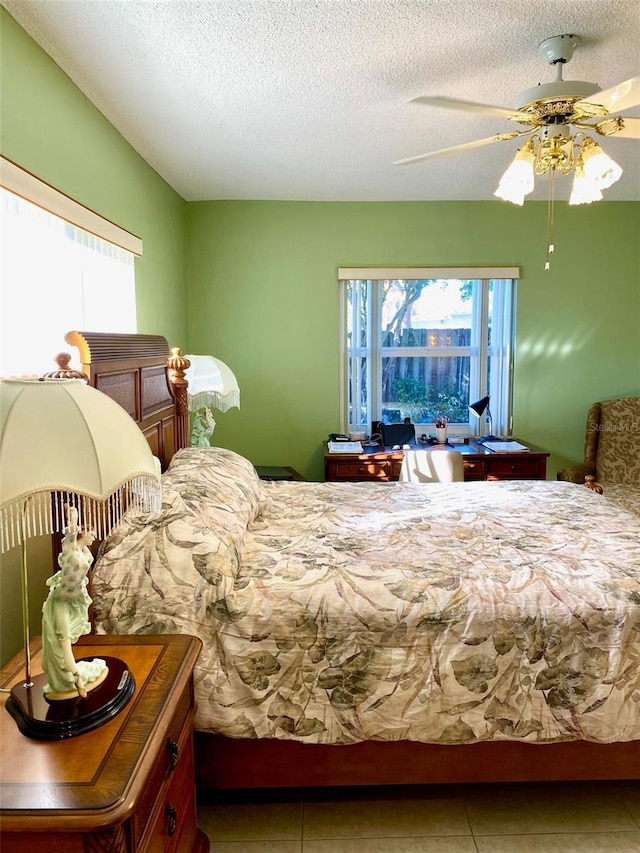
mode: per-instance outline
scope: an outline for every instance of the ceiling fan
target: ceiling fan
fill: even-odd
[[[603,91],[595,84],[582,81],[564,81],[563,66],[569,62],[580,43],[579,37],[570,33],[546,38],[539,46],[539,52],[556,70],[556,81],[524,90],[517,98],[513,109],[440,96],[424,96],[413,99],[411,103],[478,113],[506,119],[522,127],[489,137],[395,161],[394,165],[410,165],[440,156],[519,137],[529,137],[504,175],[495,195],[521,205],[525,195],[533,189],[534,175],[567,174],[575,169],[575,180],[570,204],[580,204],[602,198],[601,190],[611,185],[620,177],[622,170],[585,131],[605,137],[640,139],[640,118],[624,117],[616,114],[640,104],[640,75]]]

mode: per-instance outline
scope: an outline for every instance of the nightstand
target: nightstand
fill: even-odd
[[[47,853],[59,849],[69,853],[104,851],[111,853],[207,853],[210,842],[196,826],[195,780],[193,741],[194,694],[193,671],[202,644],[199,639],[185,635],[102,636],[94,635],[82,638],[74,647],[76,656],[112,656],[125,660],[137,684],[131,700],[117,716],[96,730],[68,739],[56,741],[32,740],[21,734],[5,707],[0,707],[0,847],[4,853]],[[20,653],[1,669],[1,686],[10,687],[24,677],[24,653]],[[41,672],[39,640],[33,640],[32,672]],[[8,694],[2,693],[2,706]]]
[[[306,479],[291,466],[255,466],[260,479],[268,481],[297,481],[302,482]]]

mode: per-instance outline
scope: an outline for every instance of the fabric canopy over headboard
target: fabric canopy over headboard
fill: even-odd
[[[188,445],[188,425],[187,382],[185,374],[190,362],[180,354],[180,348],[170,348],[165,337],[158,335],[121,334],[71,331],[64,337],[67,343],[78,348],[83,372],[87,375],[90,384],[113,399],[128,412],[137,423],[145,436],[154,455],[159,458],[164,471],[176,450]]]

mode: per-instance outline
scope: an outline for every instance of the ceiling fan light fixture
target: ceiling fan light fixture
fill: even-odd
[[[535,158],[534,169],[535,175],[540,176],[546,175],[550,170],[559,175],[569,174],[574,169],[574,138],[570,133],[566,125],[561,125],[557,128],[544,128],[542,134],[533,136],[531,140],[534,144]]]
[[[589,137],[585,137],[580,149],[580,153],[586,177],[594,183],[600,190],[608,188],[618,181],[622,174],[622,168],[605,153],[599,144]]]
[[[397,161],[397,165],[421,162],[442,155],[473,149],[519,137],[528,137],[528,141],[516,154],[514,159],[502,176],[493,196],[519,206],[523,205],[526,196],[534,190],[535,178],[547,178],[547,253],[545,269],[550,269],[550,259],[555,250],[553,241],[556,179],[573,174],[573,184],[569,204],[574,205],[591,203],[603,199],[602,192],[619,180],[623,171],[584,130],[609,138],[616,135],[622,138],[640,140],[640,117],[616,115],[640,104],[640,74],[603,90],[594,83],[563,79],[563,70],[581,43],[577,34],[565,33],[545,39],[539,44],[539,52],[555,70],[556,80],[529,88],[517,97],[514,111],[498,106],[442,96],[421,96],[412,100],[430,107],[454,109],[504,118],[520,125],[522,129],[502,133]]]
[[[526,193],[520,183],[505,181],[504,179],[507,174],[506,172],[505,175],[494,193],[497,198],[510,202],[519,206],[523,206]]]
[[[514,159],[501,178],[498,187],[494,193],[495,196],[518,205],[522,206],[526,195],[533,191],[535,182],[534,173],[535,155],[532,140],[529,140],[524,147],[517,151]]]
[[[572,189],[569,201],[569,205],[574,205],[587,204],[603,199],[602,193],[596,184],[587,175],[582,165],[580,164],[576,166]]]

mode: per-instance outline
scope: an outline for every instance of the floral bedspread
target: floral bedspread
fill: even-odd
[[[132,517],[111,536],[93,572],[92,587],[99,632],[190,633],[200,636],[205,644],[196,670],[197,728],[234,737],[295,739],[311,743],[348,743],[369,739],[456,743],[504,739],[546,742],[576,739],[604,742],[640,739],[640,518],[583,487],[567,482],[517,481],[440,484],[260,482],[248,461],[228,450],[181,450],[164,479],[164,510],[159,518]]]

